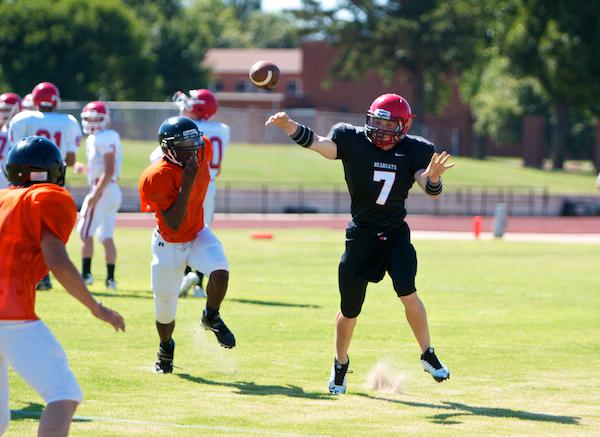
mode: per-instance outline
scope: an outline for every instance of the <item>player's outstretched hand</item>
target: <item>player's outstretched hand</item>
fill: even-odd
[[[433,155],[428,166],[421,176],[427,177],[433,181],[437,181],[445,171],[451,168],[456,164],[447,162],[452,156],[444,151],[441,154],[435,153]]]
[[[183,173],[183,185],[190,186],[194,182],[196,174],[198,170],[198,159],[196,153],[186,161]]]
[[[265,123],[265,126],[273,125],[281,129],[289,135],[293,134],[296,130],[298,126],[298,123],[291,119],[286,112],[277,112],[269,117]]]
[[[113,326],[116,331],[125,331],[125,323],[123,317],[117,312],[99,303],[95,310],[91,313],[96,317],[101,320]]]

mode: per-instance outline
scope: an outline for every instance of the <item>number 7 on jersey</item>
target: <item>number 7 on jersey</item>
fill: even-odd
[[[384,183],[382,187],[379,195],[376,201],[377,205],[385,205],[386,202],[390,193],[396,176],[395,172],[376,170],[373,176],[373,181],[378,182],[383,181]]]

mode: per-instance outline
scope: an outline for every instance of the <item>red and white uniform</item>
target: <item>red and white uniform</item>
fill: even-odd
[[[117,213],[122,201],[122,193],[117,182],[120,175],[122,159],[122,148],[119,133],[112,129],[102,129],[88,136],[86,140],[86,153],[88,165],[88,180],[91,190],[84,200],[81,209],[77,229],[82,239],[88,238],[96,233],[97,238],[102,241],[113,237]],[[88,202],[93,192],[94,187],[105,170],[104,156],[108,154],[115,154],[115,172],[93,209],[88,207]]]
[[[11,145],[8,140],[8,130],[7,126],[2,126],[0,129],[0,189],[8,187],[8,182],[5,177],[4,172],[1,170],[4,166],[8,153],[10,150]]]
[[[80,126],[75,117],[69,114],[65,114],[53,112],[27,111],[23,111],[14,116],[9,125],[9,133],[8,133],[10,144],[13,145],[22,138],[33,135],[45,137],[54,142],[59,147],[64,160],[69,152],[76,153],[81,139],[82,134]]]
[[[159,159],[144,170],[140,178],[139,187],[142,212],[154,212],[157,222],[157,228],[154,232],[152,244],[151,282],[155,304],[155,317],[158,322],[164,324],[171,323],[175,318],[180,283],[187,265],[208,276],[215,270],[229,270],[229,265],[220,242],[208,226],[205,226],[203,215],[203,202],[210,179],[208,164],[211,160],[211,142],[205,138],[204,154],[198,153],[199,168],[190,195],[185,215],[180,227],[176,230],[169,228],[161,212],[169,209],[174,203],[181,189],[183,178],[183,168],[165,159]]]
[[[210,226],[214,217],[216,194],[216,179],[220,172],[223,159],[226,150],[230,142],[230,127],[223,123],[215,121],[201,120],[193,120],[205,137],[209,138],[212,145],[213,151],[212,159],[209,164],[210,181],[203,205],[204,215],[204,221],[206,225]],[[163,157],[162,148],[158,147],[150,154],[150,161],[153,162]]]
[[[69,366],[64,350],[35,312],[36,284],[48,271],[40,246],[43,228],[47,228],[66,244],[76,220],[76,206],[69,192],[63,188],[53,184],[37,184],[26,188],[14,187],[0,190],[0,422],[0,436],[7,426],[10,415],[8,400],[8,364],[12,366],[20,376],[42,396],[47,403],[62,400],[73,400],[79,403],[82,399],[82,392]]]

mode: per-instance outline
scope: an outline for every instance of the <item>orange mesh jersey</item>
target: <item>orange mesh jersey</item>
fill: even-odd
[[[174,230],[169,227],[161,212],[167,210],[174,204],[182,186],[183,178],[183,168],[163,158],[153,163],[142,172],[139,183],[139,189],[141,200],[141,211],[146,212],[154,212],[157,221],[159,234],[168,242],[176,243],[192,241],[204,226],[203,203],[210,179],[209,164],[212,158],[212,146],[209,140],[205,137],[204,153],[199,149],[198,156],[198,169],[189,198],[185,216],[178,230]]]
[[[17,187],[0,190],[0,320],[38,320],[35,310],[35,286],[48,271],[41,249],[42,228],[46,227],[66,244],[76,221],[77,212],[75,203],[70,193],[62,187],[52,184],[37,184],[24,188]]]

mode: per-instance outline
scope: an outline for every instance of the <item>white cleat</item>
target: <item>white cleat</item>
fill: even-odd
[[[92,285],[94,281],[93,276],[90,272],[89,274],[84,275],[83,278],[85,285]]]
[[[105,283],[106,289],[111,290],[116,290],[117,288],[117,283],[115,279],[107,279]]]
[[[448,368],[439,360],[435,354],[434,349],[430,346],[421,356],[421,364],[424,370],[425,371],[431,374],[435,381],[440,382],[450,378],[450,372]]]
[[[206,292],[205,291],[200,285],[195,285],[194,288],[192,296],[196,298],[206,298],[207,296]]]
[[[182,280],[180,287],[179,296],[187,296],[188,293],[190,289],[199,283],[199,279],[198,275],[194,272],[189,272]]]
[[[347,387],[347,374],[349,366],[349,358],[347,363],[343,364],[339,364],[335,358],[330,375],[329,382],[329,392],[332,394],[345,394]]]

